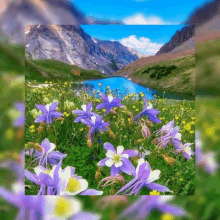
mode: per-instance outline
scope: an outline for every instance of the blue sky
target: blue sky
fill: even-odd
[[[116,19],[121,20],[128,24],[132,24],[132,22],[146,24],[150,23],[165,24],[179,24],[185,21],[187,17],[195,8],[200,6],[207,1],[203,0],[180,0],[182,1],[174,0],[120,0],[110,0],[112,1],[104,0],[72,0],[78,8],[82,10],[87,16],[93,16],[98,18],[111,19]]]
[[[82,25],[83,30],[87,33],[92,37],[102,40],[115,40],[120,42],[124,45],[135,49],[141,54],[154,55],[160,48],[164,44],[168,42],[178,29],[179,31],[185,26],[181,25]]]

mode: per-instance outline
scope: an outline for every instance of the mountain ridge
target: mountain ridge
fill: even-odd
[[[112,67],[112,61],[117,67],[117,69],[121,69],[126,65],[138,59],[138,55],[131,53],[129,49],[121,44],[120,42],[114,41],[107,41],[97,40],[97,42],[80,27],[78,27],[71,25],[35,25],[31,26],[25,37],[26,55],[34,59],[50,59],[59,60],[65,63],[76,65],[87,70],[91,69],[95,69],[107,75],[111,75],[116,71]]]

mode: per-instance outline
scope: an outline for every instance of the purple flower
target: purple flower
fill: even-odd
[[[45,105],[47,106],[41,105],[36,105],[37,109],[38,109],[44,113],[40,115],[36,118],[35,123],[39,123],[45,121],[47,123],[51,123],[53,122],[53,118],[58,118],[62,116],[62,113],[57,111],[55,111],[57,107],[58,103],[59,102],[54,102],[54,103],[50,105],[50,104]]]
[[[105,94],[101,93],[100,95],[102,98],[104,102],[105,103],[101,103],[96,106],[96,109],[99,109],[106,108],[106,113],[107,113],[112,110],[113,110],[114,107],[123,107],[125,106],[120,103],[121,101],[121,99],[117,97],[117,98],[114,99],[112,95],[110,93],[107,97]]]
[[[14,120],[14,126],[17,127],[23,127],[25,124],[25,104],[23,103],[15,103],[14,105],[16,109],[20,111],[21,115],[17,118]]]
[[[174,120],[171,121],[165,125],[161,127],[163,128],[159,129],[157,133],[163,135],[161,136],[169,134],[172,130],[174,125]]]
[[[98,162],[98,166],[106,166],[111,167],[111,176],[115,176],[119,174],[119,171],[121,171],[129,175],[132,175],[135,171],[135,169],[133,165],[129,160],[128,158],[130,157],[137,156],[138,152],[134,150],[124,150],[124,147],[122,146],[118,146],[117,148],[117,152],[112,144],[107,142],[107,143],[104,144],[104,147],[107,152],[106,154],[106,158]]]
[[[24,184],[19,185],[21,186],[16,185],[16,191],[12,192],[2,187],[0,187],[0,196],[7,202],[19,209],[19,211],[16,217],[17,220],[21,220],[26,219],[35,220],[39,219],[40,220],[44,220],[44,209],[45,205],[44,201],[44,197],[40,196],[25,196],[24,191]]]
[[[55,144],[51,143],[47,138],[43,140],[41,144],[41,148],[40,151],[39,151],[35,149],[30,149],[30,151],[26,151],[27,156],[28,155],[32,155],[34,153],[33,157],[37,157],[36,159],[32,161],[39,160],[39,165],[44,166],[45,162],[47,168],[47,162],[48,162],[53,165],[55,165],[57,164],[57,160],[60,160],[61,158],[65,158],[67,154],[64,154],[57,151],[53,151],[55,148],[56,147]]]
[[[166,147],[168,143],[170,143],[175,147],[177,148],[175,149],[181,149],[183,145],[181,141],[181,133],[179,133],[179,128],[178,126],[173,128],[172,128],[171,124],[170,124],[170,128],[168,129],[167,130],[169,122],[166,126],[167,126],[166,128],[166,133],[164,128],[161,133],[161,138],[160,136],[157,140],[159,147]],[[162,135],[163,134],[165,133],[165,135]]]
[[[93,134],[97,132],[98,131],[102,132],[104,130],[108,130],[107,127],[108,127],[110,123],[106,122],[103,121],[103,117],[99,116],[98,117],[94,116],[93,117],[92,115],[91,120],[87,119],[82,119],[81,121],[82,123],[90,126],[91,128],[89,132],[89,134]]]
[[[60,169],[59,172],[57,180],[58,180],[57,191],[56,195],[78,195],[76,194],[83,195],[102,195],[103,193],[102,191],[98,191],[93,189],[86,189],[88,188],[88,184],[87,180],[83,179],[82,178],[81,176],[77,176],[75,173],[75,168],[70,166],[67,166],[64,170]],[[57,173],[54,174],[57,175]]]
[[[141,196],[138,200],[124,211],[117,219],[133,219],[138,220],[147,219],[147,218],[152,211],[156,209],[161,212],[177,216],[185,216],[187,215],[186,211],[179,207],[172,205],[166,203],[174,197],[172,196]]]
[[[40,189],[37,195],[45,195],[46,193],[46,187],[47,189],[47,195],[52,195],[52,191],[54,182],[52,173],[48,170],[42,166],[37,166],[39,167],[35,167],[34,170],[36,174],[33,173],[27,170],[25,170],[25,174],[26,178],[37,185],[41,186],[40,187]]]
[[[156,109],[153,109],[153,107],[151,103],[147,106],[146,107],[147,102],[145,98],[143,107],[144,108],[142,112],[135,116],[134,119],[135,121],[139,119],[140,118],[141,118],[145,115],[147,115],[150,120],[156,123],[161,123],[161,121],[155,116],[157,115],[161,112]]]
[[[158,191],[163,192],[171,192],[168,188],[162,185],[154,183],[153,182],[159,178],[161,172],[162,171],[158,170],[151,171],[151,168],[148,162],[142,158],[138,160],[138,165],[136,169],[136,172],[132,173],[135,178],[128,183],[117,192],[116,194],[118,194],[124,191],[123,195],[124,194],[129,191],[131,191],[129,195],[137,195],[144,186],[148,187],[149,189]]]
[[[196,154],[191,150],[191,147],[190,146],[194,143],[187,143],[183,145],[181,145],[183,146],[175,151],[177,153],[178,153],[182,152],[185,158],[187,159],[191,159],[191,155],[192,155]]]
[[[80,115],[75,119],[75,121],[73,122],[77,123],[81,121],[83,119],[88,119],[93,116],[94,116],[98,117],[99,115],[97,113],[91,112],[92,108],[92,102],[90,103],[86,106],[87,105],[83,105],[81,106],[82,110],[73,110],[72,113]]]
[[[49,219],[52,220],[63,219],[78,220],[82,219],[95,220],[100,220],[101,216],[93,213],[87,212],[82,212],[82,204],[78,199],[74,198],[57,196],[58,197],[50,196],[25,196],[24,191],[23,193],[24,187],[24,183],[20,186],[16,185],[17,191],[13,193],[7,190],[0,186],[0,196],[7,202],[13,205],[19,209],[19,212],[16,218],[18,220],[30,219],[31,220],[45,220]]]
[[[196,141],[195,143],[196,151],[195,155],[196,159],[196,164],[197,168],[199,166],[204,168],[204,170],[210,174],[214,174],[216,170],[217,169],[219,168],[219,164],[216,161],[215,156],[216,156],[215,152],[210,151],[206,152],[203,152],[202,149],[202,143],[199,134],[198,130],[196,133]]]

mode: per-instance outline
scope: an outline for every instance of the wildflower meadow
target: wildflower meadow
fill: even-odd
[[[51,195],[133,195],[193,195],[195,188],[195,159],[194,155],[195,147],[195,102],[175,100],[157,97],[152,100],[147,100],[144,94],[130,94],[121,99],[112,95],[109,87],[103,90],[102,86],[90,96],[85,90],[74,88],[71,82],[57,83],[47,82],[41,85],[34,83],[26,83],[25,118],[25,147],[26,151],[25,166],[26,185],[25,190],[26,195],[46,194]]]

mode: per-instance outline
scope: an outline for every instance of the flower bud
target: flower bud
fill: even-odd
[[[87,146],[90,148],[92,148],[93,143],[92,142],[91,138],[88,138],[87,142]]]

